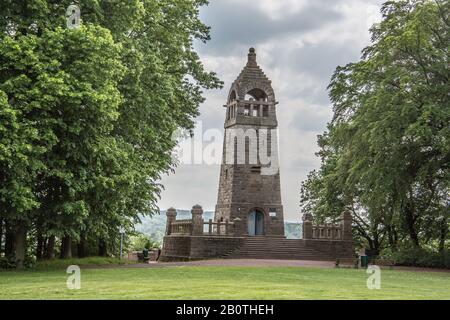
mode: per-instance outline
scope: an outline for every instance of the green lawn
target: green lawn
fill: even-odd
[[[149,268],[81,269],[81,290],[68,290],[66,286],[67,275],[64,270],[38,271],[0,271],[0,299],[450,299],[450,273],[382,270],[380,290],[369,290],[366,286],[367,275],[365,270],[324,268],[286,267],[182,267]]]

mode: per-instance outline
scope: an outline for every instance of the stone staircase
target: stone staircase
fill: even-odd
[[[223,258],[232,259],[273,259],[296,260],[309,260],[330,261],[334,261],[334,258],[327,254],[314,249],[305,247],[305,240],[295,239],[289,239],[274,237],[257,237],[249,237],[245,238],[243,244],[239,247],[229,252],[223,256]]]

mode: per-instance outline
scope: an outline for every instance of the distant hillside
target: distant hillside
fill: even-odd
[[[302,237],[302,232],[301,223],[291,222],[285,222],[285,234],[288,239],[301,239]]]
[[[145,234],[149,235],[152,239],[161,243],[163,239],[165,231],[166,225],[166,211],[162,210],[159,215],[156,215],[152,217],[141,217],[142,223],[137,225],[136,226],[136,230]],[[288,239],[301,239],[301,224],[293,222],[285,222],[285,234]],[[191,214],[190,210],[177,210],[177,219],[191,219]],[[203,216],[205,220],[214,219],[214,212],[210,211],[205,211]]]

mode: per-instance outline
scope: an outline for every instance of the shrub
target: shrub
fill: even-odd
[[[402,248],[395,252],[383,252],[382,258],[387,259],[393,260],[396,265],[409,266],[424,267],[445,268],[450,269],[450,251],[439,252],[435,252],[428,249],[420,248]]]
[[[32,269],[39,270],[52,270],[65,269],[71,265],[77,265],[82,267],[85,266],[93,266],[116,265],[123,265],[128,263],[128,261],[124,259],[122,260],[112,257],[88,257],[84,258],[57,259],[38,261]]]
[[[14,260],[9,257],[0,257],[0,269],[11,269],[15,268],[15,265]]]
[[[9,256],[11,257],[0,257],[0,269],[14,269],[16,268],[16,264],[13,256]],[[26,256],[24,262],[24,268],[31,268],[35,266],[36,262],[35,258],[30,256]]]
[[[154,241],[147,235],[140,233],[135,236],[130,237],[130,245],[129,249],[133,251],[141,251],[144,249],[150,249],[157,248],[159,247],[159,243],[155,241]]]

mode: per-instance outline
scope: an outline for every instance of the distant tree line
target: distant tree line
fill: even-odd
[[[161,175],[175,167],[170,153],[174,146],[171,135],[178,128],[191,129],[202,99],[202,89],[217,88],[222,85],[214,73],[206,72],[193,48],[193,41],[209,41],[209,28],[199,20],[199,9],[207,0],[64,0],[14,1],[0,0],[0,255],[20,268],[29,256],[39,259],[66,258],[73,256],[105,255],[116,248],[120,225],[131,230],[141,214],[157,213],[156,203],[161,187],[157,182]],[[74,3],[81,9],[81,25],[77,28],[67,28],[67,8]]]
[[[317,221],[332,221],[338,218],[340,212],[345,208],[353,211],[355,239],[376,255],[382,252],[397,251],[403,248],[424,249],[441,252],[449,249],[450,212],[450,1],[403,0],[386,2],[382,7],[383,21],[371,28],[372,44],[364,49],[361,60],[336,69],[329,86],[334,115],[325,133],[318,137],[321,168],[310,173],[307,180],[302,184],[301,203],[303,211],[313,213]]]

